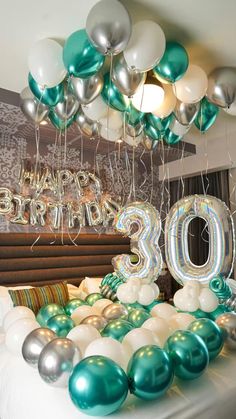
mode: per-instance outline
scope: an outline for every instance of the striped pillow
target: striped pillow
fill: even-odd
[[[67,303],[69,299],[69,295],[66,281],[65,282],[58,283],[41,287],[37,287],[30,289],[12,290],[8,290],[14,306],[25,306],[29,308],[36,314],[37,314],[40,308],[45,305],[51,303],[56,303],[63,306]]]

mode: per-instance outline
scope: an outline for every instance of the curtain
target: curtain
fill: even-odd
[[[206,194],[214,196],[225,202],[228,207],[230,206],[229,183],[228,170],[226,170],[207,174],[209,175],[196,176],[191,178],[170,182],[170,203],[172,205],[180,199],[185,196],[196,194]],[[189,245],[189,254],[193,263],[197,265],[202,265],[207,261],[208,255],[208,232],[204,220],[200,218],[196,218],[189,224],[189,235],[188,239]]]

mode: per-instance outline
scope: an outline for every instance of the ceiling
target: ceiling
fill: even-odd
[[[236,5],[235,0],[137,0],[122,0],[123,4],[127,7],[130,12],[133,21],[148,19],[156,20],[162,27],[168,39],[174,39],[182,43],[187,49],[192,63],[199,64],[207,72],[217,66],[236,66],[236,46],[235,39],[236,31],[235,27]],[[51,37],[62,42],[67,37],[74,31],[85,27],[88,12],[97,1],[93,0],[41,0],[37,2],[30,0],[21,0],[13,2],[1,1],[0,28],[0,47],[1,55],[0,78],[0,87],[17,92],[21,91],[27,84],[27,59],[29,50],[36,40],[47,37]]]

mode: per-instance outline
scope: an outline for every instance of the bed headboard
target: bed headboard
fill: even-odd
[[[78,285],[85,276],[99,277],[113,271],[111,260],[115,255],[123,253],[130,253],[129,239],[118,235],[109,234],[105,235],[89,234],[81,235],[76,239],[77,247],[73,244],[68,236],[63,237],[63,245],[61,241],[61,234],[41,234],[37,244],[31,249],[32,245],[37,238],[39,234],[29,233],[0,233],[0,286],[27,285],[34,285],[51,284],[59,280],[66,280],[70,283]],[[49,244],[55,240],[55,244]]]

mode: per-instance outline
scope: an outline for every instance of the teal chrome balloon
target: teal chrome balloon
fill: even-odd
[[[130,105],[128,109],[125,114],[125,119],[126,123],[133,126],[134,127],[138,125],[136,124],[142,123],[144,119],[145,113],[138,111],[130,102]]]
[[[204,342],[201,338],[190,331],[186,330],[176,330],[168,339],[166,343],[164,348],[167,352],[172,360],[174,364],[175,375],[180,378],[185,380],[189,380],[197,378],[204,372],[208,365],[209,361],[209,356],[207,348]]]
[[[164,136],[164,140],[168,145],[172,145],[176,144],[181,141],[183,137],[181,136],[179,136],[175,134],[171,131],[170,130],[168,127],[167,130],[165,132]]]
[[[129,313],[135,309],[143,309],[145,310],[144,306],[140,305],[142,304],[136,303],[132,303],[134,304],[125,304],[126,309],[127,307],[128,313]]]
[[[83,305],[87,305],[87,303],[80,299],[76,298],[69,301],[64,308],[66,314],[69,316],[73,313],[75,309]]]
[[[166,352],[162,349],[154,345],[149,345],[142,347],[136,351],[130,360],[128,366],[127,373],[129,381],[129,386],[130,392],[141,399],[150,400],[156,399],[165,393],[171,385],[174,377],[174,371],[172,361]]]
[[[127,96],[121,94],[117,88],[114,84],[110,79],[108,72],[104,77],[104,84],[103,89],[101,93],[101,95],[106,104],[107,104],[112,108],[121,112],[124,112],[128,110],[130,103],[130,101]]]
[[[63,50],[63,58],[64,64],[68,71],[70,75],[81,78],[88,78],[94,75],[100,70],[104,63],[105,58],[98,50],[93,47],[88,38],[85,30],[80,30],[71,34],[65,43]]]
[[[56,333],[58,337],[66,337],[70,330],[75,327],[75,325],[72,319],[68,316],[64,314],[57,314],[49,319],[47,323],[47,327]]]
[[[64,308],[61,306],[55,303],[51,303],[42,307],[41,308],[38,313],[36,317],[37,322],[39,323],[41,327],[43,327],[47,326],[47,323],[50,318],[56,315],[61,314],[65,314]]]
[[[151,140],[156,141],[161,140],[162,136],[162,135],[161,131],[160,131],[155,128],[150,124],[146,121],[145,122],[144,128],[144,132],[149,138],[150,136]]]
[[[133,328],[132,324],[128,321],[123,319],[119,319],[109,322],[108,324],[103,330],[101,334],[102,334],[103,337],[110,337],[119,341],[122,341],[124,337],[129,331],[133,329]]]
[[[162,133],[160,134],[164,134],[166,130],[169,126],[172,118],[172,114],[165,118],[160,118],[155,115],[151,113],[147,113],[145,118],[147,127],[149,125],[150,125],[156,130],[160,132]]]
[[[218,316],[219,317],[222,314],[226,313],[230,311],[231,310],[227,308],[224,304],[220,304],[213,312],[209,313],[208,312],[209,317],[213,320],[216,320]]]
[[[54,126],[56,128],[62,131],[63,131],[67,128],[74,122],[75,116],[73,116],[65,120],[62,119],[58,117],[56,113],[52,110],[49,113],[49,118],[51,122]]]
[[[218,115],[219,111],[219,107],[212,103],[208,101],[206,97],[205,97],[201,100],[200,105],[200,107],[197,115],[194,121],[195,126],[201,131],[199,132],[206,132],[214,123]]]
[[[69,393],[72,400],[76,407],[85,414],[93,416],[104,416],[112,413],[119,409],[127,397],[128,391],[128,380],[126,375],[122,368],[113,361],[103,356],[92,356],[82,360],[74,369],[69,380]]]
[[[100,293],[91,293],[93,294],[89,294],[86,298],[85,301],[88,305],[92,306],[94,303],[100,299],[104,298],[103,297]]]
[[[134,326],[132,327],[138,328],[142,326],[142,325],[146,320],[150,318],[150,316],[147,311],[146,311],[143,309],[135,309],[131,311],[128,316],[128,321]]]
[[[224,343],[223,335],[221,330],[219,326],[213,321],[209,319],[204,318],[193,321],[189,326],[188,329],[197,335],[202,338],[208,350],[209,356],[210,361],[217,357],[217,356],[221,351],[223,347]]]
[[[203,311],[200,309],[196,310],[195,312],[191,312],[191,316],[192,315],[196,318],[209,318],[209,313],[207,313]]]
[[[33,78],[30,72],[28,75],[28,80],[29,86],[32,92],[37,99],[44,104],[53,107],[58,104],[58,103],[63,101],[64,95],[64,84],[63,82],[56,86],[51,88],[45,88],[37,84],[37,83]]]
[[[166,49],[164,54],[162,58],[156,67],[154,67],[153,71],[156,76],[161,78],[169,82],[169,83],[173,83],[182,78],[187,70],[189,64],[189,60],[187,52],[184,47],[180,44],[176,42],[166,42]]]

